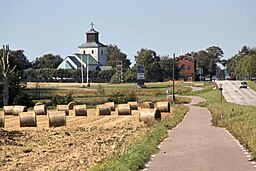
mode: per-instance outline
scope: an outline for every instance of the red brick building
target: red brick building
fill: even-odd
[[[186,55],[182,55],[176,58],[176,60],[178,65],[180,77],[180,79],[183,79],[185,81],[193,81],[195,80],[196,72],[196,62],[194,58],[190,56]]]

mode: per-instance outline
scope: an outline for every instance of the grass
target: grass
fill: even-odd
[[[121,171],[119,170],[126,171],[135,171],[139,169],[143,169],[146,162],[150,160],[150,155],[156,153],[158,149],[157,150],[157,146],[167,135],[167,130],[172,128],[176,126],[177,124],[181,122],[186,112],[189,110],[188,107],[183,106],[179,106],[175,113],[173,117],[163,121],[153,124],[139,134],[138,136],[130,138],[120,149],[115,155],[105,159],[89,170],[92,171]]]
[[[256,81],[249,81],[247,82],[249,87],[255,91],[256,91]]]
[[[162,101],[166,101],[167,97],[166,90],[171,89],[172,83],[170,82],[160,82],[156,83],[146,83],[147,88],[143,88],[137,89],[135,83],[119,84],[94,83],[88,88],[80,88],[78,83],[70,84],[66,84],[60,83],[62,84],[50,83],[40,83],[40,87],[35,87],[36,84],[29,83],[28,87],[25,92],[29,94],[33,97],[35,103],[39,101],[47,104],[47,106],[52,106],[51,98],[57,95],[61,96],[65,96],[71,94],[75,101],[79,104],[86,104],[90,106],[95,106],[107,102],[109,97],[114,93],[119,92],[135,92],[137,96],[139,103],[147,101],[153,101],[151,102]],[[175,82],[175,94],[182,94],[191,91],[191,88],[187,87],[190,84],[182,82]],[[177,103],[186,103],[189,101],[184,98],[178,98]]]
[[[220,127],[224,127],[238,139],[252,154],[254,161],[256,158],[256,106],[245,106],[226,102],[224,99],[221,104],[220,98],[221,98],[219,90],[211,90],[211,85],[206,85],[203,91],[193,92],[187,94],[190,95],[195,95],[203,97],[208,100],[198,105],[206,107],[211,111],[212,115],[212,124]]]

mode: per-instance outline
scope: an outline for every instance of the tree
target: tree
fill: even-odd
[[[42,68],[57,68],[59,65],[63,60],[59,55],[47,54],[41,57],[37,58],[32,62],[33,68],[37,69]]]
[[[162,70],[160,64],[159,65],[160,58],[156,53],[155,51],[146,49],[140,49],[142,50],[138,51],[136,57],[135,55],[136,64],[137,66],[142,64],[143,66],[144,64],[144,68],[145,80],[148,81],[162,81],[163,79],[162,74]]]
[[[210,75],[211,77],[214,75],[216,75],[217,65],[217,63],[224,62],[225,65],[225,61],[222,61],[221,58],[222,58],[224,53],[223,52],[221,48],[216,46],[213,46],[209,47],[205,50],[201,50],[197,52],[192,52],[188,54],[195,58],[196,62],[196,68],[203,68],[203,71],[204,75]]]
[[[3,105],[8,105],[9,103],[9,99],[10,95],[9,92],[9,88],[10,82],[9,81],[11,73],[13,72],[16,67],[17,66],[11,67],[10,60],[10,52],[9,45],[5,45],[7,46],[3,46],[1,60],[2,67],[3,83]]]
[[[221,57],[222,59],[224,53],[223,52],[221,48],[216,46],[212,46],[206,49],[206,56],[208,64],[208,70],[211,76],[216,75],[216,74],[217,62],[218,64],[221,60]]]
[[[256,50],[255,48],[251,48],[247,46],[243,46],[238,52],[238,53],[234,55],[234,56],[227,60],[227,72],[234,76],[244,77],[248,77],[249,76],[246,70],[248,69],[247,65],[252,62],[249,61],[251,60],[245,61],[247,60],[243,58],[250,58],[247,56],[254,56],[256,54]],[[252,73],[252,71],[249,72]],[[251,73],[250,75],[252,75]]]
[[[112,66],[114,69],[116,66],[116,62],[118,61],[122,61],[124,71],[129,68],[131,64],[130,59],[127,59],[127,55],[125,53],[121,52],[121,50],[116,46],[118,45],[113,45],[109,44],[111,45],[107,45],[107,65]]]
[[[137,71],[135,66],[131,68],[126,71],[124,75],[124,80],[125,82],[129,82],[129,83],[133,82],[133,83],[137,81]]]
[[[168,56],[163,56],[162,58],[161,56],[159,63],[162,70],[162,76],[163,80],[166,79],[168,79],[172,78],[173,70],[173,58],[171,58]],[[175,75],[175,79],[178,79],[179,75],[179,70],[178,65],[175,64],[175,73],[174,71]]]

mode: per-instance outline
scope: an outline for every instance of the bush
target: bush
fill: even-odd
[[[14,98],[13,103],[16,105],[23,105],[28,107],[32,107],[33,105],[33,100],[31,96],[22,91],[20,91]]]
[[[125,93],[119,92],[115,92],[117,93],[114,93],[110,96],[108,100],[112,102],[115,102],[115,104],[119,104],[126,103],[130,101],[137,101],[137,96],[135,92]]]
[[[64,104],[62,105],[67,104],[68,104],[68,103],[73,101],[75,99],[72,97],[72,93],[69,93],[69,94],[65,96],[61,96],[57,95],[52,97],[51,100],[52,101],[54,106],[58,105],[59,104]]]

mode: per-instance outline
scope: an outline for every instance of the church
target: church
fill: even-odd
[[[78,46],[79,50],[79,53],[75,53],[75,54],[71,56],[67,56],[58,67],[57,69],[81,69],[81,67],[86,68],[87,68],[87,64],[89,66],[88,69],[90,70],[94,70],[97,68],[102,68],[106,67],[107,61],[106,53],[107,49],[107,46],[99,42],[99,32],[96,31],[93,27],[94,23],[91,23],[91,29],[87,32],[85,37],[86,37],[85,43],[81,44],[83,45]]]

